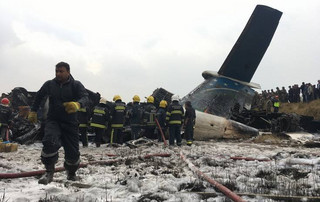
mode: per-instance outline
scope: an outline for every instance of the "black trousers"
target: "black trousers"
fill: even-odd
[[[78,127],[78,123],[69,123],[61,122],[53,120],[47,120],[45,127],[45,133],[43,139],[42,138],[43,147],[41,155],[41,159],[44,164],[47,165],[55,164],[58,159],[58,151],[62,145],[65,152],[65,162],[69,165],[75,165],[75,166],[79,165],[80,161],[79,142]]]
[[[97,144],[101,144],[102,142],[102,138],[105,131],[105,129],[103,128],[97,128],[96,126],[95,131],[95,135],[96,133],[95,140],[96,145]]]
[[[194,134],[193,124],[187,124],[184,131],[185,135],[186,142],[187,141],[193,141],[193,132]]]
[[[109,142],[113,143],[115,143],[122,144],[123,142],[123,136],[122,132],[123,128],[112,128],[111,135],[111,139],[110,137],[111,141]]]
[[[87,131],[87,127],[79,127],[79,132],[81,136],[81,141],[83,146],[88,146],[88,138]]]

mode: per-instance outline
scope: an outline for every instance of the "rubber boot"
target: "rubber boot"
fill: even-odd
[[[79,181],[80,179],[77,175],[76,177],[76,172],[79,166],[78,164],[76,165],[69,165],[66,163],[64,163],[64,166],[66,170],[67,176],[67,180],[75,181]]]
[[[42,184],[46,185],[52,182],[53,181],[54,169],[55,171],[54,167],[54,163],[53,165],[45,165],[46,169],[46,171],[44,175],[39,179],[38,183],[41,184]]]

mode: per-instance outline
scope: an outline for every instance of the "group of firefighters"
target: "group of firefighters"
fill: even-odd
[[[171,103],[169,106],[166,100],[161,100],[159,106],[155,106],[155,98],[152,96],[147,97],[147,103],[141,103],[139,95],[134,95],[131,102],[127,104],[124,103],[119,95],[115,95],[112,102],[107,101],[105,98],[101,97],[98,105],[92,110],[86,107],[80,108],[78,112],[79,130],[81,137],[81,142],[84,147],[88,147],[88,129],[89,125],[94,131],[95,135],[95,143],[96,147],[100,147],[101,143],[104,141],[111,144],[115,143],[122,144],[124,140],[124,125],[130,126],[131,141],[143,136],[152,139],[156,139],[160,142],[163,141],[164,135],[168,128],[169,132],[169,144],[174,145],[176,140],[177,146],[181,146],[181,129],[183,126],[187,145],[191,145],[193,140],[193,130],[195,122],[195,111],[188,100],[185,104],[186,113],[179,101],[179,96],[173,94]]]
[[[119,95],[115,95],[112,102],[107,102],[105,98],[101,98],[98,105],[94,107],[92,113],[87,107],[89,103],[89,95],[82,83],[71,76],[69,63],[59,62],[55,67],[55,78],[46,81],[37,93],[28,116],[28,120],[33,123],[37,123],[41,104],[47,97],[49,101],[49,106],[44,128],[44,135],[42,139],[43,147],[41,153],[41,161],[44,165],[46,170],[45,174],[39,179],[38,183],[45,185],[52,182],[56,164],[58,160],[60,147],[64,147],[64,167],[66,171],[68,180],[76,181],[80,178],[75,174],[80,165],[79,132],[81,133],[81,139],[83,146],[88,146],[88,138],[87,134],[88,122],[95,131],[96,136],[95,141],[97,148],[101,145],[104,134],[107,134],[110,143],[123,143],[123,132],[125,121],[127,121],[131,129],[131,138],[135,139],[141,136],[157,139],[161,141],[160,133],[169,129],[169,144],[173,146],[176,140],[176,145],[181,146],[181,127],[185,126],[185,134],[188,146],[192,144],[193,136],[193,129],[195,122],[195,111],[192,107],[189,101],[184,102],[186,111],[179,102],[179,96],[173,95],[169,106],[165,100],[161,100],[159,106],[154,106],[155,100],[153,96],[148,96],[146,105],[141,103],[139,96],[135,95],[132,103],[125,104]],[[0,107],[1,139],[6,138],[2,131],[8,131],[8,127],[11,115],[10,102],[7,98],[2,98]]]
[[[159,106],[155,106],[155,100],[153,96],[149,96],[147,99],[147,103],[140,103],[140,98],[138,95],[134,95],[131,102],[127,104],[124,103],[119,95],[115,95],[112,102],[107,101],[105,98],[101,97],[98,105],[91,110],[87,107],[79,108],[77,113],[79,125],[79,134],[80,134],[83,147],[88,147],[88,128],[90,127],[94,130],[95,136],[95,140],[94,140],[96,147],[100,147],[101,143],[105,141],[109,143],[115,143],[122,144],[124,136],[124,126],[126,125],[130,126],[131,141],[143,136],[152,139],[157,139],[159,142],[163,142],[164,135],[169,128],[169,144],[174,145],[175,141],[178,146],[181,146],[181,128],[184,127],[184,135],[188,145],[192,145],[193,137],[193,131],[196,116],[195,111],[188,100],[185,104],[185,110],[179,102],[179,96],[175,95],[172,96],[172,103],[168,106],[166,99],[160,101]],[[8,98],[2,98],[0,106],[0,123],[1,133],[0,140],[7,141],[9,140],[8,129],[12,115],[12,111],[10,107],[10,102]]]

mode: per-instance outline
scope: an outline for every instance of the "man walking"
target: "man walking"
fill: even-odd
[[[61,146],[63,146],[65,153],[64,162],[64,166],[67,172],[67,180],[77,180],[76,171],[78,169],[80,161],[79,142],[77,112],[81,107],[85,107],[88,102],[88,94],[81,82],[73,79],[72,75],[70,73],[70,65],[64,62],[60,62],[56,66],[55,70],[56,74],[55,78],[44,83],[43,85],[37,93],[28,118],[31,122],[37,122],[37,111],[43,98],[47,96],[49,97],[49,108],[47,120],[45,127],[45,133],[42,140],[43,146],[41,154],[41,161],[45,166],[46,172],[40,179],[38,183],[46,185],[52,181],[56,163],[58,159],[58,151]]]

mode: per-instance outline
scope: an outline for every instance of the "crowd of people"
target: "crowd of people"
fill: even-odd
[[[258,92],[254,97],[252,105],[252,108],[256,108],[260,110],[265,110],[271,112],[273,107],[273,112],[278,112],[280,104],[281,103],[295,103],[302,102],[306,103],[311,101],[313,100],[320,99],[320,81],[319,79],[316,85],[314,84],[302,82],[303,83],[299,86],[298,84],[291,85],[293,86],[288,86],[288,90],[284,87],[280,88],[276,86],[276,90],[270,89],[272,90],[264,90],[259,94]]]
[[[277,95],[279,98],[280,102],[288,102],[292,103],[303,102],[309,102],[313,100],[318,99],[320,98],[320,79],[316,85],[314,84],[302,82],[300,86],[297,84],[290,86],[288,86],[288,90],[286,90],[283,86],[281,90],[277,86],[275,92],[273,89],[269,90],[263,90],[261,94],[263,98],[267,99],[268,98],[273,97]]]

